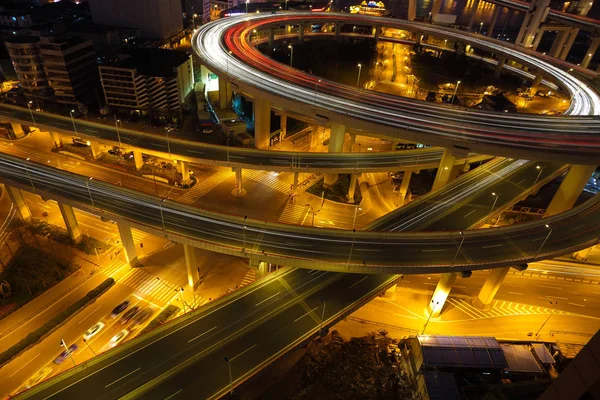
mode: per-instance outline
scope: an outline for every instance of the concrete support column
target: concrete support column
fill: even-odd
[[[12,202],[16,209],[19,216],[23,221],[27,222],[31,220],[32,216],[31,212],[25,201],[23,196],[21,190],[12,186],[4,185],[5,188]]]
[[[292,187],[292,194],[294,198],[297,194],[297,190],[299,177],[299,173],[298,172],[294,172],[293,182]]]
[[[142,153],[143,152],[134,150],[133,152],[135,165],[137,171],[138,170],[139,171],[143,166],[143,158]]]
[[[467,31],[471,31],[472,30],[472,26],[477,12],[477,9],[479,5],[479,0],[474,0],[472,4],[471,11],[469,18],[469,20],[467,26]]]
[[[335,23],[335,39],[339,41],[341,38],[341,29],[343,25],[344,24],[339,23]]]
[[[53,144],[55,148],[59,148],[63,145],[62,144],[59,134],[57,132],[49,131],[49,134],[52,140]]]
[[[120,237],[124,250],[126,260],[130,267],[134,267],[138,266],[139,262],[136,251],[135,244],[131,231],[131,227],[129,223],[125,221],[118,221],[117,224]]]
[[[536,75],[532,83],[530,90],[530,95],[533,96],[536,94],[538,89],[541,84],[542,80],[542,75]]]
[[[332,123],[328,149],[329,153],[336,152],[343,152],[343,147],[346,129],[345,125],[338,124]],[[337,174],[325,174],[324,179],[324,187],[331,187],[337,182],[339,175]]]
[[[17,123],[11,122],[11,126],[13,130],[15,136],[15,140],[16,138],[20,138],[24,136],[24,131],[21,124],[19,123]]]
[[[592,247],[587,248],[574,253],[572,255],[574,259],[585,262],[589,256],[592,251],[593,251],[595,246],[590,246]]]
[[[433,319],[434,318],[439,317],[444,306],[446,300],[456,279],[457,273],[451,272],[442,274],[435,289],[434,293],[431,300],[428,305],[428,311]]]
[[[232,90],[230,82],[229,83],[225,77],[219,77],[219,109],[229,109],[231,105],[232,97]]]
[[[488,28],[487,35],[489,37],[493,37],[493,32],[495,28],[499,14],[502,8],[502,7],[498,5],[493,5],[494,9],[492,17],[492,19]]]
[[[570,168],[545,212],[544,217],[548,217],[562,212],[571,209],[582,192],[587,183],[596,169],[596,166],[573,165]]]
[[[444,153],[441,161],[433,184],[432,191],[444,186],[449,180],[451,175],[452,169],[454,165],[456,158],[453,154],[451,149],[445,149]]]
[[[380,26],[375,26],[374,28],[373,26],[373,32],[374,38],[377,42],[378,41],[382,31],[382,27]]]
[[[408,15],[407,20],[412,21],[416,18],[417,1],[415,0],[409,0],[408,9]]]
[[[268,100],[258,98],[254,98],[254,113],[255,135],[255,147],[258,149],[268,149],[270,140],[271,115],[270,104]]]
[[[434,21],[439,13],[443,4],[443,0],[434,0],[434,2],[431,11],[431,17],[432,21]]]
[[[99,142],[93,140],[91,141],[90,142],[90,148],[92,153],[92,157],[97,160],[100,155],[100,149]]]
[[[178,163],[179,168],[179,172],[182,174],[182,178],[181,183],[184,184],[189,184],[191,181],[189,171],[189,166],[187,162],[179,160]]]
[[[355,202],[354,197],[357,184],[358,173],[354,173],[350,175],[350,179],[348,191],[347,195],[349,204],[350,203],[354,203]]]
[[[527,28],[530,21],[532,17],[532,14],[528,12],[528,13],[525,14],[524,20],[522,24],[516,39],[515,44],[519,45],[522,44],[523,39],[527,31]]]
[[[566,39],[567,39],[568,31],[559,31],[556,36],[550,50],[549,50],[548,54],[552,57],[558,58],[558,57],[564,46]]]
[[[392,140],[391,142],[391,146],[390,151],[396,151],[396,149],[397,145],[401,142],[398,140]]]
[[[58,202],[58,205],[70,237],[76,244],[82,239],[82,235],[73,209],[71,206],[60,202]]]
[[[301,42],[305,41],[304,40],[304,29],[305,27],[303,23],[301,23],[299,24],[298,33],[298,40]]]
[[[537,49],[545,31],[541,29],[540,30],[537,35],[536,35],[531,48],[533,51],[537,51]]]
[[[311,138],[311,145],[310,143],[311,148],[314,148],[319,146],[319,145],[323,143],[320,141],[319,132],[319,126],[317,125],[313,125],[312,129]]]
[[[356,142],[356,134],[350,134],[350,139],[348,152],[350,152],[350,153],[354,151],[354,146]]]
[[[593,4],[593,2],[589,1],[583,1],[579,3],[581,7],[579,10],[579,15],[584,17],[587,16]]]
[[[404,173],[402,181],[399,190],[399,206],[402,206],[404,204],[405,200],[409,187],[410,181],[412,174],[412,170],[406,170],[408,171],[404,171]]]
[[[474,306],[480,309],[485,310],[489,309],[494,298],[499,288],[508,272],[511,267],[504,267],[502,268],[496,268],[492,269],[482,288],[479,293],[477,298],[473,302]]]
[[[566,59],[577,36],[579,32],[579,28],[572,28],[569,32],[564,46],[562,50],[558,56],[559,59],[564,60]]]
[[[547,16],[550,9],[549,4],[551,0],[533,0],[530,4],[528,14],[532,14],[531,18],[527,20],[529,24],[526,31],[524,36],[522,38],[522,45],[525,47],[530,47],[539,31],[539,27],[545,20]]]
[[[506,63],[506,58],[504,57],[500,57],[496,66],[494,74],[494,77],[500,77],[501,74]]]
[[[184,251],[186,267],[188,282],[189,287],[193,289],[195,283],[199,280],[196,255],[194,247],[190,245],[184,244]]]
[[[600,37],[593,37],[592,41],[585,54],[584,58],[581,63],[581,66],[587,69],[596,52],[600,44]]]
[[[242,168],[234,168],[236,175],[236,181],[235,188],[233,194],[237,196],[241,196],[245,193],[244,192],[242,185]]]
[[[286,137],[287,133],[287,114],[283,113],[282,113],[280,117],[280,131],[281,133],[280,140],[282,140]]]
[[[267,263],[261,261],[251,257],[249,263],[250,268],[256,271],[256,280],[260,279],[264,277],[268,274]]]

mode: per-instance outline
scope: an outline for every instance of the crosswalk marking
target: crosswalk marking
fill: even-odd
[[[278,176],[280,175],[269,172],[256,170],[244,170],[242,179],[249,179],[255,181],[282,193],[286,194],[290,193],[290,183],[284,181]]]
[[[309,207],[305,206],[300,206],[295,204],[291,202],[288,202],[278,221],[278,222],[287,224],[291,224],[295,225],[299,223]]]
[[[239,286],[240,288],[247,285],[252,283],[256,281],[256,270],[252,269],[249,269]]]
[[[197,183],[184,194],[178,197],[176,200],[183,203],[192,204],[197,201],[197,200],[211,191],[217,186],[231,177],[234,174],[229,167],[228,169],[221,169],[209,177],[204,179],[199,179]]]
[[[553,310],[549,308],[530,305],[506,301],[495,300],[492,307],[488,310],[483,311],[475,307],[468,301],[458,298],[449,297],[447,300],[451,305],[473,319],[480,319],[506,316],[523,315],[548,314],[553,313]],[[571,315],[568,312],[556,310],[553,314],[564,315]]]
[[[119,283],[126,285],[145,296],[150,296],[154,299],[163,304],[168,304],[178,293],[177,289],[149,274],[140,268],[131,269],[129,273],[119,280]]]

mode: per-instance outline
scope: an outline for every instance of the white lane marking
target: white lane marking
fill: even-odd
[[[11,377],[13,376],[22,369],[30,363],[42,353],[38,353],[38,354],[30,359],[18,369],[13,372],[9,377]]]
[[[509,290],[508,294],[519,295],[523,295],[523,293],[514,292],[510,292]]]
[[[561,289],[564,289],[560,286],[544,285],[540,285],[540,287],[555,289],[563,290]]]
[[[63,122],[57,121],[55,121],[55,124],[63,126],[69,126],[69,124]]]
[[[586,224],[582,224],[582,225],[576,227],[572,229],[573,231],[576,230],[580,229],[586,226],[584,225]]]
[[[568,304],[580,307],[585,307],[585,305],[577,304],[578,303],[573,303],[569,302]]]
[[[423,249],[425,250],[421,250],[421,252],[442,252],[447,250],[445,249]]]
[[[568,298],[564,297],[548,296],[544,296],[542,297],[538,296],[538,298],[540,298],[545,299],[543,298],[555,299],[568,300]]]
[[[255,344],[240,353],[232,358],[229,359],[229,362],[231,362],[235,360],[237,358],[249,351],[253,348],[257,346],[257,344]]]
[[[356,251],[360,251],[373,252],[379,252],[382,250],[378,249],[370,249],[356,248]]]
[[[229,156],[229,158],[246,159],[244,158],[246,157],[236,156]]]
[[[468,217],[470,215],[476,211],[476,209],[474,209],[468,213],[464,215],[464,218]]]
[[[255,307],[267,301],[280,294],[280,292],[277,292],[277,293],[263,300],[258,303],[255,304]]]
[[[191,153],[202,154],[205,152],[199,151],[188,149],[187,151]]]
[[[313,312],[319,307],[316,307],[311,310],[307,312],[301,316],[295,319],[294,322],[296,322],[312,312]]]
[[[349,286],[348,287],[349,289],[355,286],[369,277],[368,275],[366,276]]]
[[[97,132],[99,131],[91,129],[87,128],[86,127],[86,131],[95,133],[99,133]]]
[[[526,180],[524,179],[520,180],[522,181],[517,182],[516,186],[517,184],[517,186],[524,182]]]
[[[168,400],[174,397],[181,392],[182,392],[183,389],[180,389],[180,390],[165,398],[164,400]]]
[[[197,336],[189,340],[188,343],[190,343],[195,340],[208,333],[212,331],[218,327],[216,326],[212,328]]]
[[[480,247],[483,249],[492,248],[501,247],[504,245],[500,244],[496,244],[498,245],[492,245],[484,246]]]
[[[133,374],[141,369],[141,367],[140,367],[135,370],[125,375],[109,384],[104,387],[107,388],[120,381]]]
[[[162,147],[166,147],[166,145],[156,143],[152,142],[150,144],[155,146]]]
[[[85,320],[99,309],[102,306],[99,306],[91,312],[85,317],[78,322],[78,324],[82,323]]]

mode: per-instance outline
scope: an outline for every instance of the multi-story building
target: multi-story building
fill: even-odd
[[[65,37],[41,37],[40,52],[48,82],[52,88],[57,102],[69,104],[88,103],[93,96],[93,89],[97,86],[98,78],[98,72],[95,52],[91,41]]]
[[[32,18],[30,14],[25,12],[19,11],[15,11],[8,10],[4,11],[0,11],[0,30],[8,34],[17,35],[28,33],[28,28],[32,26],[33,24]]]
[[[139,29],[142,36],[149,39],[167,40],[173,37],[177,37],[183,30],[182,11],[181,0],[89,0],[89,4],[91,11],[93,20],[95,24],[121,27],[126,27]]]
[[[189,54],[176,51],[152,48],[136,49],[132,54],[125,56],[118,62],[99,66],[102,85],[107,105],[116,108],[124,108],[150,112],[171,112],[180,110],[193,88],[193,81],[192,60]]]
[[[220,14],[225,10],[235,7],[239,4],[246,3],[242,0],[203,0],[203,11],[202,18],[204,23],[215,20],[220,18]]]
[[[16,36],[5,39],[5,44],[21,86],[26,95],[40,95],[49,88],[48,82],[44,68],[40,51],[40,43],[38,37],[28,36]]]

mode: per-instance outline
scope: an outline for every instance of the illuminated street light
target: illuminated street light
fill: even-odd
[[[356,231],[357,230],[353,229],[353,238],[351,246],[348,260],[347,264],[347,268],[349,268],[352,255],[354,244],[355,243]]]
[[[535,256],[536,259],[542,250],[543,248],[543,247],[549,238],[553,230],[548,224],[545,224],[545,227],[549,229],[549,231],[544,240],[540,246]]]
[[[313,105],[314,106],[316,102],[318,88],[318,84],[322,82],[322,81],[320,78],[319,80],[315,82],[315,91]]]
[[[288,45],[288,47],[291,51],[290,56],[290,67],[293,67],[293,47],[292,45]]]
[[[320,324],[319,334],[320,336],[322,335],[323,325],[324,318],[325,314],[325,309],[326,303],[321,297],[322,305],[323,303],[321,319]]]
[[[556,301],[554,302],[550,301],[549,303],[554,306],[552,311],[544,322],[538,330],[535,336],[538,337],[542,329],[547,323],[555,312],[558,302]]]
[[[230,395],[233,396],[233,391],[234,393],[233,387],[232,372],[231,367],[230,360],[228,357],[224,357],[225,362],[228,364],[229,373],[230,383]],[[247,2],[246,3],[247,5]]]
[[[118,123],[121,123],[121,120],[119,119],[117,119],[116,115],[112,115],[114,116],[116,132],[117,134],[119,145],[120,149],[122,146],[119,129]],[[122,124],[121,125],[122,127]]]
[[[435,310],[439,304],[439,301],[434,302],[433,298],[431,301],[432,305],[432,309],[425,324],[421,335],[425,335],[425,331],[431,318],[435,311]]]
[[[542,167],[538,165],[537,167],[536,165],[536,169],[540,170],[539,171],[539,172],[534,182],[534,186],[537,183],[540,177],[543,170],[543,167]]]
[[[33,182],[31,176],[27,167],[27,163],[22,164],[24,165],[26,173],[31,184],[32,188],[34,191],[35,192],[36,190]],[[27,156],[26,161],[29,162],[30,160],[29,156],[28,158]]]
[[[461,231],[459,232],[462,237],[461,241],[457,250],[451,263],[451,268],[453,268],[455,262],[464,242],[465,238],[463,231]]]
[[[197,16],[198,18],[198,14],[196,13],[195,13],[193,15],[193,29],[196,30],[196,21],[195,23]]]
[[[480,35],[482,30],[483,24],[483,22],[480,22],[480,26],[478,34],[479,33]]]
[[[76,134],[77,134],[77,131],[74,119],[74,115],[75,111],[74,109],[70,111],[70,115],[72,120],[73,127]]]
[[[163,230],[163,232],[166,236],[166,229],[162,204],[166,199],[167,198],[162,198],[160,202],[159,201],[159,206],[161,217],[162,224]]]
[[[492,196],[496,197],[495,198],[492,206],[490,211],[490,215],[492,213],[494,209],[498,199],[500,197],[501,193],[497,195],[496,194],[495,192],[492,192]]]
[[[356,85],[358,89],[359,86],[360,78],[362,66],[359,62],[358,67],[358,74],[357,81]]]
[[[245,253],[246,251],[246,232],[247,226],[246,224],[247,216],[244,216],[243,234],[243,246],[242,253]]]
[[[452,98],[451,104],[454,104],[455,98],[456,97],[458,88],[461,82],[460,80],[458,81],[457,82],[455,87],[455,91]]]
[[[32,121],[37,129],[37,124],[34,118],[31,107],[33,103],[34,102],[30,101],[27,104],[32,120]]]
[[[89,180],[90,181],[94,178],[90,177],[89,179],[85,181],[86,183],[87,190],[90,198],[90,200],[92,207],[95,207],[91,192],[89,184]]]

